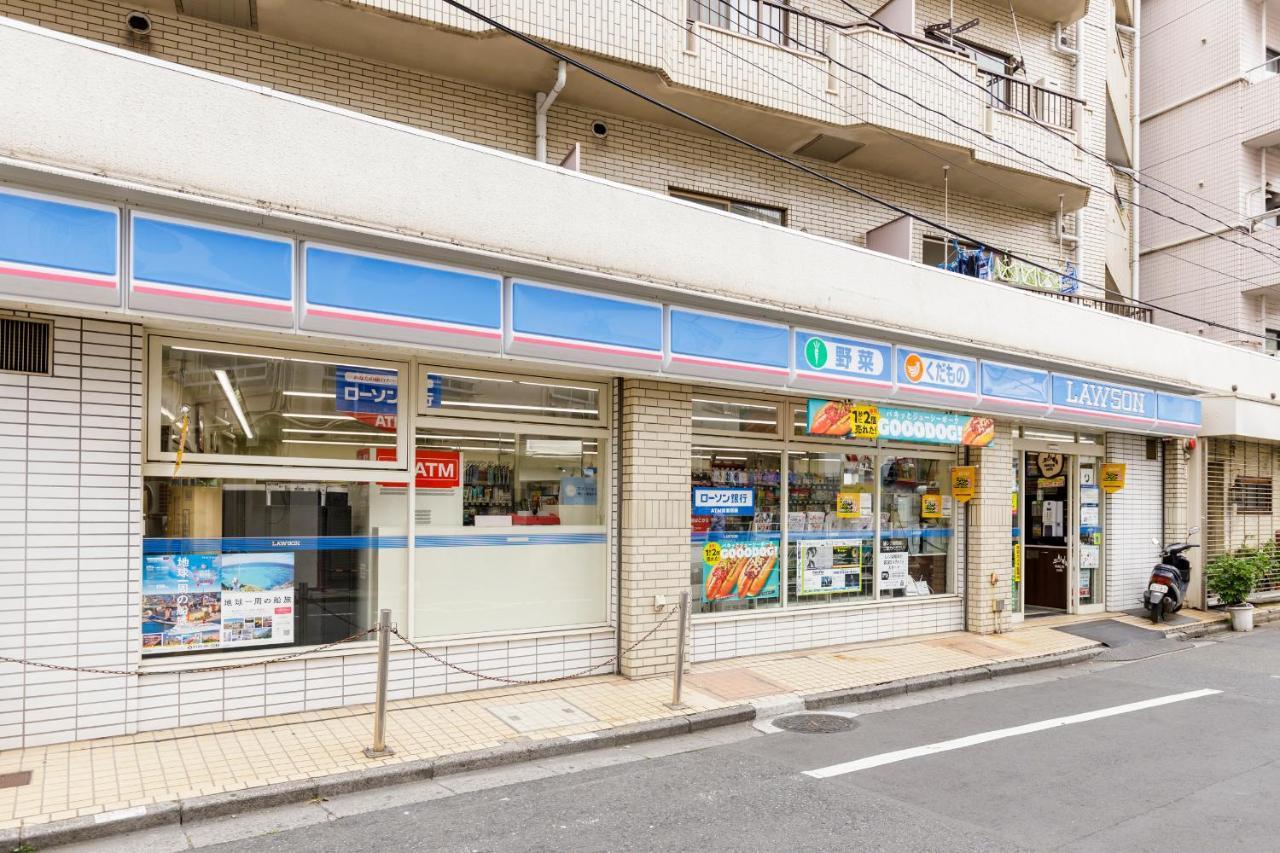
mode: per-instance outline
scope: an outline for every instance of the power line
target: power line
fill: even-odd
[[[921,222],[971,243],[986,245],[963,233],[924,217],[915,214],[907,209],[816,170],[786,156],[770,150],[642,92],[627,84],[566,53],[470,7],[458,0],[442,0],[448,5],[558,60],[566,63],[653,106],[766,157],[788,165],[803,173],[841,188],[860,197],[905,216],[911,216]],[[1137,303],[1210,326],[1252,337],[1263,336],[1137,300],[1131,300]],[[1024,257],[1004,250],[997,250],[1006,256],[1055,275],[1060,273]]]
[[[1151,29],[1143,31],[1142,36],[1149,36],[1182,19],[1198,11],[1214,2],[1214,0],[1204,0],[1206,1],[1158,26]]]
[[[908,36],[886,25],[859,9],[847,0],[839,0],[843,5],[865,19],[871,25],[894,36],[911,49],[927,57],[938,64],[951,74],[982,93],[986,98],[978,98],[979,102],[992,97],[992,93],[975,81],[963,75],[929,52],[914,44],[914,37]],[[1111,169],[1115,168],[1107,159],[1067,136],[1061,134],[1044,124],[1029,112],[1016,108],[1005,99],[1000,97],[1000,102],[1009,110],[1028,119],[1043,131],[1068,144]],[[1217,234],[1183,221],[1161,211],[1130,201],[1131,205],[1150,211],[1154,215],[1159,216],[1177,224],[1230,244],[1251,250],[1280,266],[1280,255],[1245,245],[1229,239],[1223,234]],[[1150,190],[1219,224],[1235,233],[1239,233],[1235,226],[1207,214],[1188,203],[1181,200],[1158,188],[1142,183],[1141,174],[1138,170],[1127,170],[1131,178],[1138,185]],[[1038,158],[1020,151],[1021,156],[1075,180],[1075,176]],[[961,126],[967,127],[970,131],[984,136],[993,142],[1013,148],[979,130],[957,122]],[[1274,248],[1251,234],[1245,235],[1268,249]],[[1109,193],[1108,189],[1099,187],[1083,179],[1085,185],[1103,192]],[[912,67],[896,57],[877,50],[905,67]],[[916,103],[920,104],[907,96],[897,93]],[[955,87],[951,86],[952,91],[961,91]],[[840,63],[828,56],[832,62]]]

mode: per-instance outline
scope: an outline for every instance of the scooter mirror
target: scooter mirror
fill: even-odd
[[[1153,545],[1159,546],[1160,543],[1158,538],[1153,536],[1152,538],[1151,536],[1151,541]]]
[[[1200,526],[1195,526],[1190,529],[1187,536],[1191,536],[1197,534],[1200,530]]]

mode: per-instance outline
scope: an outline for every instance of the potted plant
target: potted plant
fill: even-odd
[[[1251,631],[1253,626],[1253,608],[1248,599],[1262,574],[1270,562],[1270,549],[1257,550],[1246,550],[1230,554],[1222,554],[1213,558],[1206,566],[1206,581],[1209,592],[1217,597],[1230,614],[1232,629],[1236,631]]]

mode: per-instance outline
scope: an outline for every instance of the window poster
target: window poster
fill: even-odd
[[[886,539],[881,543],[880,554],[880,590],[892,590],[907,589],[909,558],[907,539],[898,539]]]
[[[281,553],[145,555],[142,582],[142,654],[154,654],[292,643],[294,623],[294,554]]]
[[[861,590],[861,543],[857,540],[822,540],[797,543],[801,569],[801,587],[799,594],[803,596],[839,592],[857,592]]]
[[[762,537],[751,534],[723,534],[718,536],[712,532],[706,545],[695,546],[700,553],[702,565],[703,595],[705,601],[765,599],[778,597],[778,567],[781,541],[776,537]]]

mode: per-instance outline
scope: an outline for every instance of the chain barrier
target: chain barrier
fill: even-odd
[[[13,663],[50,670],[122,676],[144,676],[220,672],[250,668],[284,662],[325,651],[377,632],[377,627],[361,630],[342,639],[318,646],[309,647],[286,655],[264,660],[255,660],[238,663],[182,669],[156,671],[136,670],[120,670],[92,667],[81,667],[48,663],[0,655],[0,662]]]
[[[622,656],[634,650],[649,639],[680,611],[676,608],[672,608],[663,619],[656,624],[643,636],[619,653],[599,663],[574,673],[541,679],[518,679],[494,675],[489,675],[454,664],[415,643],[394,628],[390,632],[416,652],[452,670],[483,680],[516,685],[532,685],[552,683],[587,677],[597,671],[613,664]]]

